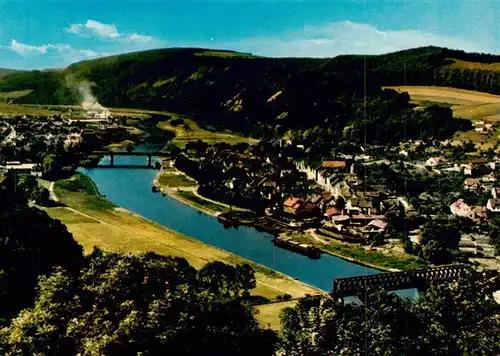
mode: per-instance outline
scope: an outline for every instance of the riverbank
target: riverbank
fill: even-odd
[[[91,188],[82,186],[85,182],[71,183],[66,180],[55,184],[54,191],[60,201],[67,206],[52,208],[43,208],[49,215],[62,221],[73,234],[76,240],[83,246],[86,253],[90,253],[95,245],[105,250],[120,252],[142,252],[153,251],[160,254],[186,258],[195,268],[200,268],[207,263],[213,261],[220,261],[231,264],[248,263],[255,269],[256,273],[257,286],[252,293],[273,300],[287,293],[296,299],[309,294],[323,293],[318,289],[278,272],[252,262],[233,254],[206,244],[172,230],[124,209],[115,206],[101,197],[89,194]],[[89,185],[91,180],[87,177]]]
[[[172,166],[168,166],[162,165],[162,167],[154,179],[153,184],[161,193],[166,195],[203,213],[216,217],[222,214],[230,211],[241,212],[250,212],[249,210],[233,206],[231,207],[224,203],[215,201],[208,198],[204,197],[197,192],[198,185],[196,181],[188,176],[183,172]]]
[[[311,244],[318,248],[323,252],[350,262],[388,272],[394,272],[425,267],[416,257],[407,254],[395,253],[389,250],[380,249],[375,251],[353,243],[345,243],[315,234],[312,230],[308,230],[306,234],[301,234],[297,232],[281,232],[285,236],[290,236],[300,242]],[[162,167],[155,179],[153,183],[162,193],[187,205],[205,214],[217,217],[220,215],[229,211],[229,206],[203,197],[196,192],[197,187],[196,182],[174,167]],[[237,211],[249,211],[233,207],[232,210]],[[165,177],[171,176],[177,179],[161,179]],[[185,184],[187,182],[192,183],[189,186]],[[244,224],[246,225],[253,226],[253,224]]]
[[[312,228],[302,233],[295,232],[289,233],[282,233],[282,236],[291,237],[295,240],[300,242],[314,245],[323,252],[350,262],[376,269],[389,272],[396,272],[426,267],[426,265],[415,256],[404,253],[399,253],[387,248],[372,248],[368,246],[362,246],[358,244],[343,242],[328,238],[324,236],[316,234]]]

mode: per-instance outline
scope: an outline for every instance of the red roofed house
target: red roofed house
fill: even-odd
[[[335,216],[337,215],[341,215],[343,214],[343,210],[339,209],[335,207],[332,207],[327,209],[325,215],[329,217]]]
[[[340,168],[345,169],[346,167],[346,161],[324,161],[323,160],[322,165],[324,168]]]
[[[290,196],[291,197],[287,198],[284,204],[283,208],[284,212],[291,214],[296,214],[298,209],[304,204],[303,200],[299,198]]]

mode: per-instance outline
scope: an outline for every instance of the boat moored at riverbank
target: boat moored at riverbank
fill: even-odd
[[[313,259],[319,259],[321,256],[321,250],[314,246],[307,244],[302,243],[295,241],[291,238],[288,237],[276,236],[273,241],[276,246],[284,248],[299,253],[304,254]]]

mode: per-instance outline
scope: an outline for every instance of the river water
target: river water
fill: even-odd
[[[214,217],[201,213],[196,210],[169,197],[164,197],[160,194],[151,192],[152,182],[158,171],[148,169],[128,168],[95,168],[79,170],[91,177],[97,186],[100,193],[116,205],[136,213],[167,227],[211,245],[233,253],[240,256],[298,279],[306,283],[326,291],[331,291],[334,278],[348,277],[379,273],[377,270],[352,263],[324,253],[319,260],[312,260],[305,256],[275,246],[271,243],[272,238],[270,234],[258,231],[252,228],[243,226],[227,229]],[[146,163],[146,157],[124,157],[120,156],[115,158],[115,164],[130,164],[141,165]],[[157,151],[162,148],[163,144],[150,144],[138,146],[135,151]],[[416,290],[398,291],[399,294],[411,297],[416,297]],[[109,157],[104,157],[100,163],[105,164],[109,162]]]

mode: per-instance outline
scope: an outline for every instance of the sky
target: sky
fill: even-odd
[[[272,57],[333,57],[340,54],[378,54],[427,45],[441,46],[477,52],[500,53],[500,0],[435,0],[431,1],[409,0],[326,0],[278,1],[264,0],[242,1],[201,1],[157,1],[153,0],[87,1],[0,0],[0,68],[39,69],[63,67],[78,61],[114,54],[155,48],[176,47],[197,47],[234,50]]]

